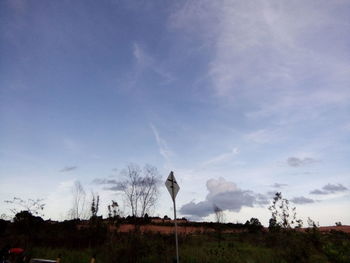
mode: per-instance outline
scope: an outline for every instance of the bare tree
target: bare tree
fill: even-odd
[[[224,221],[224,214],[222,209],[215,204],[213,204],[213,208],[215,216],[216,222],[217,224],[214,225],[214,227],[217,237],[219,244],[220,244],[222,237],[222,224]]]
[[[149,210],[156,204],[158,195],[158,185],[160,180],[158,171],[156,167],[148,165],[147,164],[144,168],[144,176],[141,181],[141,192],[140,199],[141,207],[141,212],[140,217],[144,217],[145,214],[150,212]]]
[[[223,223],[224,221],[224,214],[222,209],[215,204],[214,203],[213,208],[214,212],[216,221],[218,223]]]
[[[87,219],[88,215],[87,216],[86,201],[86,194],[84,189],[80,181],[75,181],[75,182],[72,188],[73,203],[70,212],[70,218],[73,219]]]
[[[43,205],[43,199],[32,199],[24,200],[20,198],[16,197],[15,197],[11,200],[6,200],[4,201],[5,203],[13,205],[13,207],[9,209],[13,215],[15,215],[20,212],[23,211],[27,211],[31,214],[37,216],[44,216],[43,212],[45,205],[44,203]]]
[[[149,213],[150,209],[156,204],[158,193],[159,178],[160,178],[158,171],[154,166],[146,165],[142,170],[137,164],[129,164],[126,169],[122,171],[125,178],[125,180],[120,183],[119,188],[124,192],[127,203],[131,210],[132,215],[136,217],[143,217],[147,213]]]

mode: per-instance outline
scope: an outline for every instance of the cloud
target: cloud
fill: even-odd
[[[97,178],[93,180],[92,183],[95,184],[101,185],[102,184],[117,184],[118,182],[116,180],[112,179],[103,179]]]
[[[326,106],[337,106],[348,102],[350,95],[350,63],[344,57],[348,52],[347,47],[343,42],[345,32],[349,23],[349,18],[339,12],[343,7],[342,2],[332,3],[323,0],[322,5],[316,5],[317,1],[263,1],[259,0],[247,1],[234,0],[230,1],[186,1],[170,16],[169,23],[170,27],[188,35],[207,47],[210,62],[207,71],[207,77],[212,82],[210,86],[215,94],[223,98],[243,99],[257,106],[250,110],[252,116],[261,116],[278,115],[287,116],[284,120],[288,121],[294,115],[301,117],[310,115],[321,114],[316,109]]]
[[[205,200],[200,202],[196,203],[192,201],[182,206],[180,209],[181,214],[185,215],[201,217],[205,217],[213,213],[213,209],[214,205],[218,206],[223,210],[235,211],[236,212],[240,211],[243,206],[249,207],[253,207],[255,205],[265,205],[269,203],[266,196],[261,194],[257,194],[251,191],[239,189],[233,182],[229,182],[222,178],[218,179],[209,179],[206,184],[208,192]]]
[[[318,189],[316,189],[310,192],[310,194],[319,195],[327,195],[335,193],[343,192],[348,191],[348,188],[344,186],[341,184],[332,184],[328,183],[328,184],[322,187],[322,190]]]
[[[156,127],[151,123],[150,126],[151,128],[157,143],[160,155],[166,160],[167,165],[169,165],[172,154],[172,152],[169,148],[166,141],[160,135]]]
[[[124,188],[121,182],[114,179],[106,179],[96,178],[91,182],[94,184],[100,185],[104,185],[103,189],[105,190],[116,191],[120,191],[124,189]]]
[[[329,183],[323,187],[323,191],[324,190],[331,193],[342,192],[346,191],[349,189],[341,184],[331,184]]]
[[[105,187],[103,187],[104,190],[117,191],[121,191],[125,189],[125,187],[121,184],[119,183],[117,184]]]
[[[180,210],[181,214],[186,215],[195,216],[199,218],[205,217],[212,213],[213,213],[213,204],[207,201],[204,201],[196,203],[193,201],[190,202],[182,206]]]
[[[314,159],[309,157],[303,158],[293,157],[289,157],[286,162],[287,162],[288,165],[292,167],[300,167],[312,164],[317,162],[318,161]]]
[[[285,136],[281,134],[280,133],[277,129],[258,129],[260,130],[253,131],[245,135],[244,138],[248,140],[249,141],[260,144],[264,144],[273,142],[280,141],[285,139]]]
[[[80,152],[82,147],[76,140],[69,138],[64,138],[62,143],[65,149],[69,151],[69,152],[76,153]]]
[[[141,70],[145,70],[148,69],[152,71],[158,75],[165,80],[166,83],[170,82],[174,79],[172,75],[162,66],[160,62],[155,60],[154,57],[151,56],[147,53],[145,51],[139,44],[135,43],[133,45],[133,54],[137,62],[137,63]]]
[[[53,189],[50,189],[50,191],[45,201],[47,205],[45,207],[45,212],[46,218],[48,217],[52,219],[63,220],[67,219],[66,215],[67,211],[67,204],[70,205],[72,201],[72,189],[74,185],[75,181],[75,179],[72,180],[59,182]]]
[[[123,185],[119,181],[112,179],[103,179],[97,178],[92,181],[93,184],[102,185],[104,185],[103,189],[105,190],[116,191],[120,191],[124,189]]]
[[[239,149],[237,148],[233,148],[231,151],[220,154],[216,156],[215,156],[209,160],[206,161],[202,163],[202,166],[214,165],[219,164],[223,162],[228,161],[232,158],[239,153]]]
[[[307,204],[316,202],[312,199],[301,196],[299,197],[295,197],[292,199],[291,200],[293,203],[298,204]]]
[[[274,198],[275,196],[277,192],[278,191],[268,191],[267,193],[266,191],[266,196],[270,197],[272,200],[273,196]]]
[[[271,187],[279,189],[280,188],[282,188],[289,185],[285,184],[276,183],[272,185],[271,186]]]
[[[59,171],[62,172],[68,172],[76,170],[78,167],[76,166],[67,166],[63,168]]]
[[[314,190],[310,192],[310,194],[321,195],[325,195],[330,194],[326,191],[324,191],[317,189]]]

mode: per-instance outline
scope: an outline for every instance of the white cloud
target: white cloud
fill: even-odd
[[[172,81],[174,79],[171,73],[167,71],[162,63],[147,53],[146,52],[139,44],[135,43],[133,45],[133,54],[141,71],[147,70],[147,69],[152,71],[158,75],[163,79],[164,83],[168,83]],[[138,77],[138,73],[134,76]]]
[[[239,190],[235,183],[231,182],[227,182],[224,178],[221,178],[217,179],[209,179],[206,184],[208,191],[209,191],[208,198],[210,198],[220,193],[222,193],[230,191],[235,191]]]
[[[160,155],[165,159],[167,168],[169,168],[171,163],[171,157],[173,154],[171,150],[170,150],[166,141],[160,135],[156,127],[151,123],[150,126],[151,128],[157,143]]]
[[[247,116],[276,115],[303,118],[320,114],[318,108],[326,106],[337,106],[348,102],[350,97],[350,62],[344,58],[344,52],[348,53],[342,39],[342,32],[349,23],[349,18],[337,15],[337,10],[342,8],[343,2],[331,3],[324,1],[281,1],[275,2],[259,0],[251,1],[211,1],[188,1],[171,16],[170,21],[171,27],[182,31],[207,43],[208,49],[214,51],[209,55],[211,60],[207,71],[212,83],[212,87],[216,94],[224,98],[244,99],[254,104],[257,108],[251,109]]]
[[[233,148],[231,151],[223,153],[213,157],[210,159],[204,162],[203,162],[201,166],[207,166],[221,164],[221,163],[229,161],[235,156],[239,153],[239,149],[237,148]]]
[[[268,203],[267,197],[264,195],[241,189],[237,187],[235,183],[227,181],[223,178],[217,179],[209,179],[206,184],[208,193],[204,201],[197,202],[192,201],[183,205],[180,209],[181,214],[193,216],[198,217],[204,217],[208,216],[213,213],[214,205],[218,207],[224,211],[225,210],[238,212],[244,207],[249,207],[265,205]]]
[[[75,180],[76,179],[72,179],[72,180],[63,181],[59,183],[57,187],[51,191],[45,201],[46,204],[44,212],[46,218],[49,218],[57,220],[62,220],[67,219],[69,210],[72,203],[72,190]]]
[[[283,140],[284,140],[284,135],[279,134],[282,133],[277,129],[260,129],[255,131],[250,132],[245,135],[244,136],[245,139],[252,142],[260,144],[272,143],[279,142]]]

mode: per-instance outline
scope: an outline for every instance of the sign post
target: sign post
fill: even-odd
[[[173,171],[171,171],[165,183],[166,186],[171,196],[173,201],[174,213],[175,231],[176,252],[177,263],[179,263],[178,240],[177,229],[176,206],[175,198],[180,188],[177,183],[175,178],[174,175]]]

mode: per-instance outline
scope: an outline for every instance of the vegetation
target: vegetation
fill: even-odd
[[[301,219],[297,219],[296,208],[297,207],[290,207],[290,205],[289,200],[286,199],[282,197],[282,193],[278,192],[274,196],[272,204],[269,208],[271,212],[271,218],[269,222],[269,230],[272,231],[278,231],[282,229],[290,229],[294,227],[298,228],[302,227],[303,223]]]
[[[43,199],[31,199],[25,200],[18,197],[13,197],[13,199],[11,200],[5,200],[4,202],[11,205],[10,211],[13,216],[22,211],[27,211],[33,215],[39,216],[43,216],[43,212],[45,205],[43,202]]]
[[[142,170],[138,165],[134,164],[129,164],[126,169],[121,172],[124,177],[124,181],[118,182],[118,187],[124,194],[125,199],[128,206],[130,207],[132,216],[139,217],[144,217],[145,214],[149,212],[152,207],[156,204],[158,195],[158,188],[160,180],[160,176],[158,171],[156,167],[149,165],[145,165]]]
[[[38,215],[38,211],[29,206],[20,212],[16,213],[12,222],[0,219],[0,249],[5,253],[9,247],[24,247],[27,260],[31,256],[42,258],[54,259],[60,256],[62,263],[81,262],[88,262],[92,256],[96,257],[98,262],[112,263],[117,262],[124,263],[151,262],[173,262],[175,254],[174,236],[154,232],[142,233],[139,227],[135,227],[128,233],[122,233],[117,230],[121,224],[133,224],[137,226],[148,224],[167,226],[174,225],[166,215],[162,222],[161,218],[154,224],[146,212],[143,217],[130,216],[121,217],[117,201],[112,201],[108,208],[108,218],[104,220],[97,215],[99,208],[99,196],[92,193],[91,209],[91,216],[89,220],[73,219],[61,222],[45,221]],[[188,227],[200,227],[204,232],[179,236],[180,256],[180,263],[233,262],[262,262],[283,263],[294,262],[341,263],[350,262],[350,234],[337,231],[320,233],[318,223],[309,218],[307,222],[309,227],[303,232],[300,228],[302,221],[297,219],[295,208],[291,208],[288,201],[282,197],[281,192],[276,194],[270,207],[271,215],[269,228],[265,229],[257,218],[252,218],[244,224],[223,223],[223,212],[218,206],[214,206],[214,212],[216,216],[216,222],[204,223],[183,221],[179,226],[184,225]],[[75,186],[74,205],[75,217],[84,210],[82,205],[85,201],[85,192],[78,182]],[[142,206],[141,213],[147,210],[147,206]],[[40,200],[39,211],[44,207]],[[139,182],[134,187],[140,187]],[[142,196],[137,200],[144,200]]]
[[[120,233],[115,230],[108,230],[111,223],[115,225],[116,221],[104,220],[98,217],[92,217],[89,221],[73,220],[61,222],[44,221],[39,217],[31,215],[29,212],[25,211],[17,214],[12,223],[0,219],[0,246],[17,246],[25,248],[27,254],[37,257],[54,259],[61,254],[62,263],[79,262],[88,262],[91,256],[96,255],[97,262],[172,262],[175,252],[173,235],[164,235],[157,233],[142,233],[135,231],[124,233]],[[203,234],[179,235],[180,255],[181,262],[268,262],[350,262],[350,234],[335,231],[327,233],[320,233],[315,223],[305,232],[290,229],[278,232],[265,230],[261,225],[258,219],[252,218],[244,224],[197,223],[187,224],[213,228],[213,224],[224,229],[233,229],[242,230],[235,233],[226,233],[222,231],[220,237],[220,242],[217,242],[217,235],[214,231]],[[119,218],[119,223],[137,219],[132,217]],[[150,218],[145,219],[139,218],[139,224],[146,223]]]

